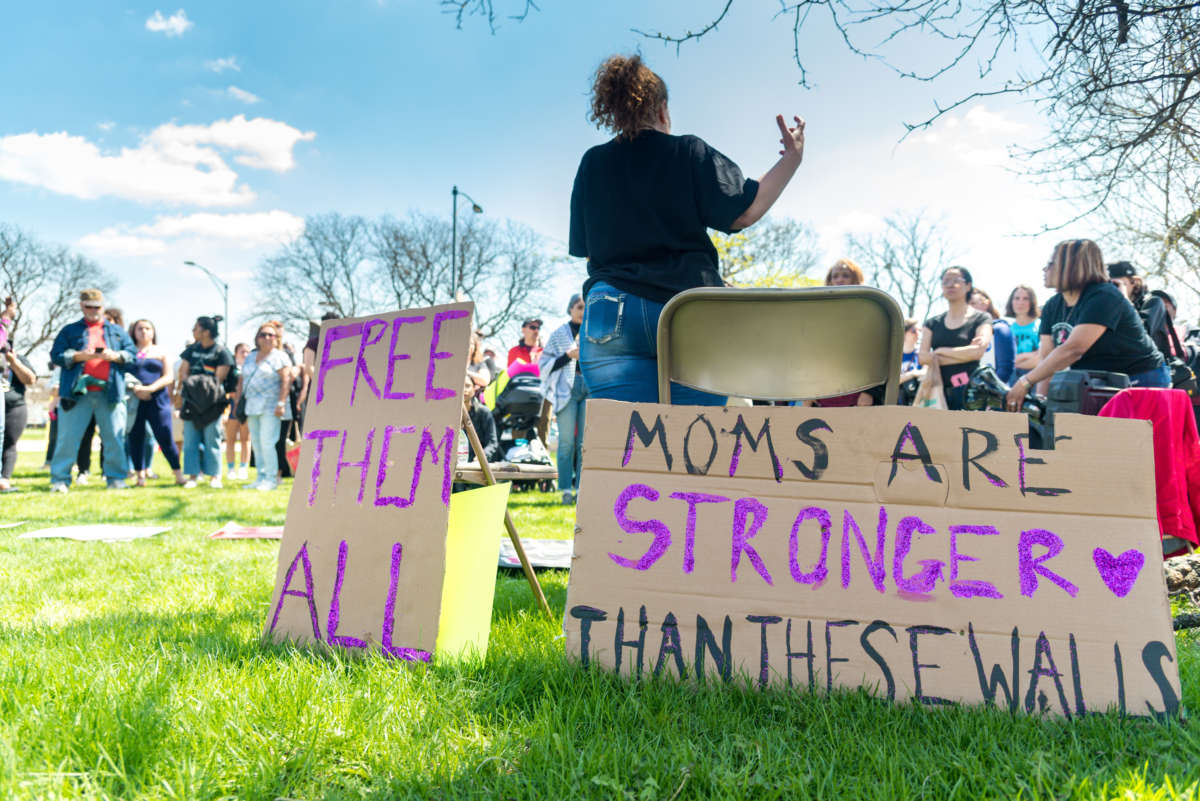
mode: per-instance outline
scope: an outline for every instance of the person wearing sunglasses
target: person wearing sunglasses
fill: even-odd
[[[274,490],[278,485],[277,475],[279,463],[276,447],[283,421],[292,419],[288,398],[292,379],[292,363],[283,350],[277,347],[279,337],[277,327],[265,322],[258,330],[255,340],[255,348],[245,359],[238,385],[237,402],[245,397],[245,410],[250,432],[250,439],[257,471],[256,481],[244,488],[266,491]]]
[[[540,333],[543,322],[539,317],[524,320],[521,330],[521,340],[509,350],[506,363],[509,367],[510,376],[512,372],[511,366],[515,363],[522,363],[534,366],[534,374],[537,374],[536,367],[542,354],[542,342]]]
[[[50,352],[51,361],[60,367],[58,427],[54,455],[51,464],[51,492],[67,492],[71,482],[70,468],[76,457],[85,428],[94,416],[103,442],[103,470],[109,489],[125,489],[128,470],[125,436],[126,426],[125,384],[124,373],[136,357],[135,345],[124,328],[105,319],[103,293],[91,287],[80,292],[82,319],[68,324],[57,334]]]

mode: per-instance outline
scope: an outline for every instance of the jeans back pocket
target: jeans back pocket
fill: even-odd
[[[584,334],[588,341],[594,344],[605,344],[620,336],[624,312],[625,294],[593,293],[587,297],[584,324]]]

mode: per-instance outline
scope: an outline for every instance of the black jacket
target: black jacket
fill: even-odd
[[[180,414],[182,419],[193,422],[196,426],[205,426],[220,418],[228,403],[222,386],[218,384],[214,376],[204,373],[196,373],[188,376],[181,386],[182,408]]]

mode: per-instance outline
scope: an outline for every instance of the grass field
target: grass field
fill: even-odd
[[[207,540],[204,536],[230,519],[249,525],[282,522],[287,494],[159,487],[117,493],[88,486],[61,497],[47,493],[40,454],[24,453],[17,472],[25,491],[0,497],[0,519],[39,525],[105,521],[160,522],[172,529],[157,538],[114,544],[16,539],[29,525],[0,532],[0,798],[226,799],[581,798],[673,801],[692,798],[1071,799],[1200,798],[1200,732],[1192,722],[1158,723],[1103,714],[1072,721],[1031,719],[993,710],[888,705],[862,692],[809,695],[667,681],[632,683],[580,668],[564,660],[560,624],[540,616],[519,573],[499,577],[488,655],[483,661],[409,669],[377,658],[348,658],[259,643],[274,578],[276,542]],[[524,536],[570,537],[574,514],[549,495],[514,495],[513,514]],[[1200,638],[1181,634],[1178,643],[1185,707],[1200,710]],[[567,573],[540,573],[555,614],[562,615]]]

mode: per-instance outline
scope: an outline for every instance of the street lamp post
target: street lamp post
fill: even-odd
[[[472,203],[472,212],[479,214],[483,212],[483,208],[464,192],[460,191],[456,185],[452,187],[452,241],[451,268],[453,285],[452,290],[452,300],[456,299],[460,282],[460,272],[457,257],[457,201],[460,194]]]
[[[228,293],[229,287],[228,283],[219,278],[212,272],[203,266],[188,259],[184,264],[190,266],[195,267],[203,271],[211,280],[221,293],[224,305],[224,312],[225,334],[224,338],[226,347],[228,347],[229,339],[229,320]]]

